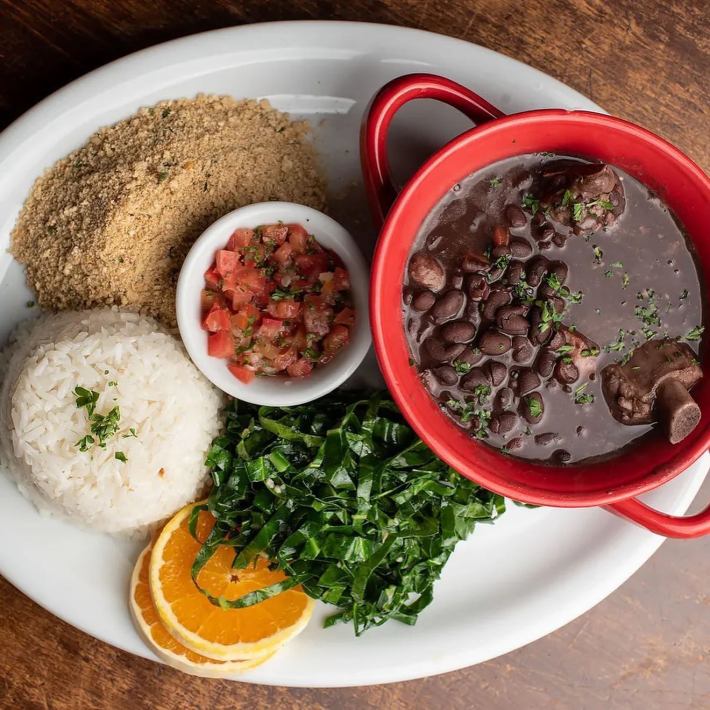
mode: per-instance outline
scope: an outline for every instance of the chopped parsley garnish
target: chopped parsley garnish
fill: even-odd
[[[483,404],[487,400],[491,393],[491,386],[480,384],[475,387],[473,391],[473,395],[477,400],[479,404]]]
[[[687,289],[683,289],[679,297],[679,300],[684,300],[688,298],[689,293]]]
[[[310,346],[303,351],[303,356],[308,359],[312,361],[317,361],[320,357],[319,351],[314,348]]]
[[[619,329],[616,341],[607,345],[603,348],[608,352],[619,352],[624,349],[625,345],[625,339],[626,333],[623,329]]]
[[[501,185],[502,181],[501,177],[495,176],[489,180],[489,184],[491,188],[496,188]]]
[[[169,172],[167,171],[160,171],[158,174],[158,182],[161,183],[165,181],[169,176]]]
[[[134,437],[132,438],[137,438],[137,432],[134,426],[129,429],[129,433],[125,434],[122,435],[122,438],[129,438]]]
[[[563,285],[556,274],[552,273],[547,275],[545,279],[547,285],[560,297],[572,303],[576,304],[581,302],[583,298],[583,294],[581,291],[577,292],[572,292],[567,286]]]
[[[643,306],[639,305],[635,307],[634,312],[637,318],[643,322],[647,326],[660,326],[660,320],[657,307],[655,303],[651,301],[648,306]]]
[[[589,383],[585,383],[577,387],[574,391],[574,402],[577,404],[588,404],[594,402],[595,398],[593,394],[589,393],[584,393]]]
[[[561,205],[563,207],[565,207],[569,205],[571,198],[571,194],[570,190],[567,189],[563,194]]]
[[[270,297],[272,300],[279,301],[286,299],[294,299],[301,292],[294,290],[282,289],[278,288],[271,293]]]
[[[585,204],[589,208],[597,206],[601,206],[604,209],[608,211],[613,211],[614,205],[610,201],[601,199],[596,199]]]
[[[531,416],[536,419],[542,415],[542,406],[540,402],[536,397],[532,396],[528,396],[524,398],[524,400],[526,405]]]
[[[613,274],[612,270],[606,270],[604,273],[605,278],[610,278],[614,275]]]
[[[531,211],[534,216],[540,208],[540,200],[531,195],[532,194],[527,194],[523,197],[522,204],[523,206]]]
[[[598,347],[594,347],[590,348],[581,349],[580,354],[583,358],[589,357],[595,357],[599,355],[600,352]]]
[[[126,463],[128,459],[127,458],[124,452],[120,451],[116,451],[114,455],[114,458],[124,463]]]
[[[572,216],[575,222],[579,222],[581,221],[584,209],[584,204],[581,202],[574,202],[572,205]]]
[[[691,329],[684,337],[685,340],[690,341],[699,341],[705,329],[705,326],[699,325]]]
[[[594,262],[598,264],[601,263],[603,256],[603,252],[596,244],[593,247]]]
[[[611,265],[612,268],[622,269],[623,267],[623,263],[619,261],[615,261],[617,262],[613,262]]]
[[[630,282],[630,278],[627,272],[626,271],[623,275],[622,280],[622,288],[626,289]]]
[[[119,407],[115,406],[105,415],[100,414],[95,411],[99,396],[98,392],[80,386],[76,386],[73,392],[77,408],[86,408],[90,426],[90,434],[83,437],[75,444],[82,452],[86,451],[96,444],[102,448],[106,448],[106,442],[118,433],[121,415]],[[131,428],[131,435],[135,436],[135,429]]]
[[[540,333],[546,332],[553,324],[561,323],[563,318],[564,312],[558,313],[549,301],[541,302],[541,322],[539,326]]]
[[[472,365],[470,363],[458,360],[453,362],[453,366],[457,374],[462,375],[468,373],[472,369]]]

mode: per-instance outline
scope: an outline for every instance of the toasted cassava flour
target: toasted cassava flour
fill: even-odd
[[[55,164],[36,181],[13,230],[11,248],[15,257],[26,265],[28,281],[42,307],[59,310],[115,305],[157,317],[169,326],[175,325],[175,285],[181,264],[192,243],[211,222],[239,206],[266,200],[292,201],[322,209],[324,202],[324,186],[316,165],[315,152],[306,139],[307,126],[270,107],[269,103],[218,96],[199,96],[193,99],[170,100],[138,111],[135,115],[96,132],[83,146]]]

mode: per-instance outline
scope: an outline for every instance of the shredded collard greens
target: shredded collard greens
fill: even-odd
[[[433,598],[433,587],[457,542],[469,536],[477,522],[490,522],[505,511],[504,498],[480,488],[437,459],[406,423],[387,394],[336,392],[315,403],[280,409],[234,402],[228,408],[226,435],[215,439],[207,459],[215,486],[205,506],[194,509],[190,525],[194,535],[198,511],[207,507],[218,521],[196,557],[192,570],[193,580],[218,546],[227,544],[235,548],[234,568],[244,568],[263,554],[290,577],[283,582],[232,600],[210,597],[213,604],[238,609],[265,600],[298,583],[310,596],[340,608],[324,623],[352,622],[357,635],[392,618],[411,625]]]

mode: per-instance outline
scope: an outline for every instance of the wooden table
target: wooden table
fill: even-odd
[[[667,543],[647,565],[611,597],[578,620],[535,644],[480,666],[420,681],[365,688],[334,690],[291,690],[195,679],[109,647],[55,619],[0,579],[0,707],[33,708],[105,707],[214,708],[281,706],[300,708],[424,707],[479,708],[710,708],[710,540]],[[601,0],[388,0],[383,2],[306,0],[245,0],[0,0],[0,127],[68,81],[108,61],[157,42],[216,27],[276,19],[338,19],[374,21],[412,26],[452,35],[490,47],[542,69],[584,93],[614,113],[643,124],[679,145],[707,170],[710,166],[708,130],[710,58],[710,4],[705,0],[616,0],[612,3]],[[4,531],[2,544],[12,544],[12,531]],[[710,486],[706,485],[700,499],[708,499]]]

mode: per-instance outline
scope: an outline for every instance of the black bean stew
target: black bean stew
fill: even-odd
[[[638,181],[616,168],[567,156],[536,154],[508,159],[470,176],[443,198],[421,229],[410,258],[404,290],[404,322],[413,361],[430,393],[457,424],[498,449],[520,457],[562,464],[612,455],[642,436],[662,430],[672,442],[681,440],[697,423],[700,413],[689,391],[702,375],[696,355],[702,334],[703,290],[691,247],[669,210]]]

